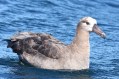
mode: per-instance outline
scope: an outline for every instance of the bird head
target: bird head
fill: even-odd
[[[94,32],[103,38],[107,37],[106,36],[106,34],[101,30],[97,24],[97,22],[94,18],[90,17],[85,17],[81,19],[79,24],[80,28],[86,31],[90,32]]]

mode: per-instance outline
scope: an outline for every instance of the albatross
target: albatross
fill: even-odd
[[[45,33],[39,33],[25,32],[21,32],[14,35],[8,40],[7,39],[8,45],[7,47],[12,48],[13,52],[17,53],[18,56],[20,61],[24,63],[27,63],[35,67],[45,69],[51,69],[56,70],[65,69],[76,70],[89,69],[90,59],[90,44],[89,40],[90,34],[91,32],[95,32],[95,33],[103,38],[107,37],[106,36],[104,32],[98,27],[97,22],[94,18],[90,17],[85,17],[81,18],[77,26],[76,32],[75,36],[73,40],[70,44],[67,45],[63,43],[49,34]]]

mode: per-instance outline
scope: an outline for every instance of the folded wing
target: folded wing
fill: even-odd
[[[56,59],[60,58],[61,54],[60,52],[62,51],[61,48],[65,46],[63,43],[56,39],[51,36],[52,35],[47,34],[35,33],[26,32],[22,32],[20,33],[19,33],[13,36],[8,42],[8,47],[12,48],[13,50],[13,52],[17,53],[19,55],[23,53],[24,52],[34,55],[41,55],[41,54],[45,56],[43,57],[47,57],[51,58]]]

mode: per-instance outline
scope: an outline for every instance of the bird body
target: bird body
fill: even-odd
[[[8,47],[12,48],[14,52],[18,54],[20,61],[31,64],[32,65],[39,68],[48,69],[53,69],[57,70],[62,69],[66,69],[77,70],[88,69],[89,67],[90,59],[89,61],[90,54],[90,50],[89,35],[90,31],[94,31],[93,30],[93,27],[97,27],[94,25],[97,24],[95,19],[94,19],[90,17],[85,17],[84,19],[83,17],[77,26],[76,34],[71,44],[67,45],[54,38],[54,37],[48,34],[38,33],[25,32],[21,32],[17,34],[12,37],[11,38],[8,42]],[[101,34],[99,35],[103,37],[105,36],[103,32],[99,29],[98,30],[94,30],[97,34]],[[86,23],[87,22],[88,22],[90,23]],[[89,24],[89,26],[87,25]]]

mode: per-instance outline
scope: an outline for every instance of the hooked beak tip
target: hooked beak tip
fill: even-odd
[[[104,33],[103,32],[100,36],[105,39],[106,38],[106,34]]]
[[[95,24],[93,28],[93,32],[94,32],[100,36],[105,39],[106,38],[106,34]]]

